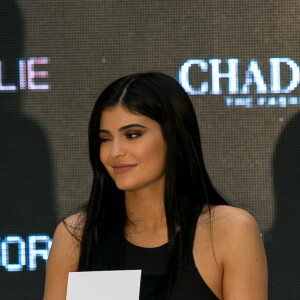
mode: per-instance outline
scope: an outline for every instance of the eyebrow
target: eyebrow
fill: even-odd
[[[146,128],[148,127],[138,124],[128,124],[130,125],[126,125],[120,128],[119,127],[119,131],[123,131],[129,128],[136,127],[142,128]],[[99,133],[109,133],[109,131],[104,129],[101,129],[100,128]]]

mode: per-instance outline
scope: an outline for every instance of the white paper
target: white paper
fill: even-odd
[[[139,300],[139,296],[141,275],[141,270],[124,270],[120,271],[102,271],[80,272],[73,272],[69,273],[68,281],[67,294],[66,300]]]

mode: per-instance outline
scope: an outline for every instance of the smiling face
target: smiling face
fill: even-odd
[[[129,191],[136,191],[145,188],[156,188],[164,184],[164,173],[166,153],[166,145],[162,135],[160,125],[155,121],[145,116],[133,114],[127,111],[119,105],[116,105],[103,111],[101,115],[99,132],[100,142],[100,160],[120,190]]]

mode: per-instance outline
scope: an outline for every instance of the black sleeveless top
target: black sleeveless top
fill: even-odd
[[[141,269],[142,271],[140,293],[140,300],[165,300],[166,298],[165,294],[168,281],[167,271],[168,251],[168,244],[153,248],[145,248],[133,245],[126,240],[125,247],[125,262],[124,269],[127,270]],[[205,283],[198,271],[195,265],[192,252],[190,253],[190,262],[189,267],[182,269],[174,287],[172,294],[166,299],[171,300],[218,300],[218,299]]]

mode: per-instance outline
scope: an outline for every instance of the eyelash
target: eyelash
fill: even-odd
[[[125,134],[125,138],[129,140],[132,140],[137,138],[141,136],[143,134],[139,132],[128,132]],[[105,141],[109,141],[112,139],[106,138],[97,137],[97,141],[100,143],[107,142]]]
[[[130,139],[129,140],[135,139],[141,136],[142,134],[138,132],[127,132],[125,135],[126,139]]]
[[[97,142],[100,144],[103,142],[110,140],[106,138],[97,137]]]

